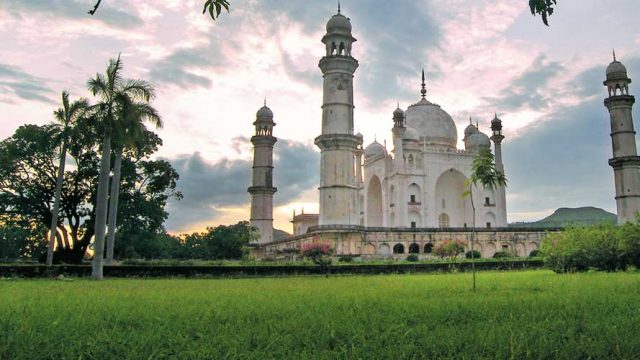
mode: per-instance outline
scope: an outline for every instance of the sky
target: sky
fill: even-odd
[[[89,97],[85,82],[106,68],[109,59],[122,55],[125,77],[150,81],[159,93],[153,103],[163,117],[165,127],[157,131],[165,143],[155,156],[170,161],[180,175],[178,187],[185,197],[180,201],[169,201],[166,229],[175,234],[248,219],[252,148],[250,142],[256,113],[265,99],[274,113],[276,138],[274,180],[276,188],[274,217],[275,227],[291,232],[289,221],[293,211],[318,212],[319,153],[312,140],[321,132],[322,75],[317,65],[325,50],[321,41],[327,20],[336,13],[337,2],[321,0],[230,0],[232,10],[214,21],[201,13],[204,0],[103,0],[97,14],[90,16],[93,0],[1,0],[0,11],[0,140],[9,137],[20,125],[51,123],[62,90],[69,90],[72,98]],[[606,162],[612,156],[608,112],[603,105],[605,68],[612,60],[612,48],[628,69],[630,78],[640,79],[640,2],[636,0],[560,0],[548,27],[530,14],[527,0],[342,0],[342,14],[351,18],[355,42],[352,53],[360,65],[355,75],[355,130],[364,134],[365,145],[375,140],[391,142],[392,113],[398,102],[403,109],[420,99],[420,71],[426,69],[428,99],[441,105],[457,122],[460,140],[470,115],[487,134],[495,111],[504,122],[503,156],[508,183],[507,204],[509,222],[539,220],[560,207],[596,206],[615,213],[613,172]]]

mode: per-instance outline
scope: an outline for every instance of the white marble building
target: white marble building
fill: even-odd
[[[368,227],[429,228],[461,228],[473,226],[473,212],[470,196],[462,196],[468,188],[467,182],[471,174],[473,160],[480,149],[490,149],[492,140],[478,129],[477,125],[469,124],[464,131],[464,149],[457,149],[457,127],[451,116],[438,105],[427,100],[423,72],[422,99],[403,112],[399,107],[393,113],[393,148],[390,152],[376,140],[364,149],[364,172],[359,184],[360,225]],[[474,204],[476,208],[476,227],[507,227],[505,188],[485,189],[480,185],[472,191]],[[503,172],[501,149],[502,133],[501,120],[496,117],[492,121],[492,127],[497,167]]]

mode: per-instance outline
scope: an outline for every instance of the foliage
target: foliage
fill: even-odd
[[[542,244],[541,253],[545,258],[547,265],[556,272],[562,272],[585,271],[591,269],[610,271],[623,270],[630,266],[637,266],[640,262],[640,225],[636,223],[626,223],[616,227],[610,224],[606,224],[590,227],[570,227],[561,232],[551,233],[547,235]]]
[[[552,15],[554,11],[553,6],[557,4],[557,0],[529,0],[529,5],[532,15],[538,14],[541,15],[543,23],[547,26],[549,26],[548,21],[548,16]]]
[[[342,255],[338,256],[338,261],[342,263],[352,263],[354,260],[355,256],[351,255]]]
[[[406,259],[407,261],[412,262],[418,262],[419,260],[419,256],[416,254],[409,254]]]
[[[540,252],[537,248],[536,250],[532,250],[529,254],[529,257],[537,257],[539,256],[539,252]]]
[[[638,275],[629,273],[589,273],[558,276],[549,271],[487,272],[479,280],[479,291],[471,293],[466,286],[472,274],[356,276],[335,277],[329,280],[317,277],[281,277],[257,279],[176,279],[106,280],[103,284],[81,280],[0,280],[0,297],[0,359],[98,359],[231,358],[254,359],[445,359],[635,359],[640,352],[640,343],[637,336],[640,324]]]
[[[481,254],[479,251],[475,250],[470,250],[465,253],[465,258],[470,259],[477,259],[481,258]]]
[[[331,259],[330,256],[334,253],[334,249],[332,245],[327,242],[321,243],[310,243],[304,244],[301,251],[301,255],[305,258],[310,259],[314,263],[322,268],[328,277],[328,267],[331,263]]]
[[[441,258],[448,258],[451,260],[455,259],[458,255],[463,253],[465,249],[465,242],[460,240],[445,240],[445,241],[437,243],[434,248],[433,253]]]
[[[55,149],[59,146],[60,128],[53,125],[24,125],[17,129],[13,136],[0,142],[0,214],[15,223],[26,221],[34,227],[46,229],[51,222],[52,216],[51,206],[53,202],[57,172]],[[73,168],[65,172],[61,196],[60,218],[65,220],[65,226],[58,226],[59,235],[56,239],[56,252],[54,258],[56,262],[78,263],[84,258],[94,232],[95,208],[95,186],[98,175],[99,159],[97,154],[99,137],[89,123],[81,122],[71,129],[68,156]],[[119,229],[131,236],[139,232],[163,232],[162,225],[168,214],[163,209],[169,197],[180,197],[176,190],[178,174],[167,161],[146,159],[157,150],[162,141],[154,134],[150,133],[135,157],[123,160],[121,196],[121,206]],[[44,231],[38,234],[43,240],[46,236]]]
[[[176,257],[186,259],[243,259],[243,247],[255,241],[258,235],[255,228],[251,226],[249,222],[242,221],[236,224],[228,226],[222,225],[215,227],[208,227],[205,232],[186,235],[181,239],[181,245]]]
[[[37,259],[46,254],[47,243],[43,235],[46,233],[46,228],[39,224],[28,220],[22,217],[11,217],[4,215],[0,215],[0,259],[11,260],[22,258],[28,258]]]
[[[494,253],[493,258],[507,258],[512,256],[512,254],[510,252],[506,251],[498,251]]]

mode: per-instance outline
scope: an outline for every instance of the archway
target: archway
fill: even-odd
[[[390,251],[390,248],[388,244],[384,243],[380,245],[379,244],[378,253],[378,254],[383,255],[389,255]]]
[[[408,188],[409,199],[408,199],[410,204],[417,205],[421,204],[421,193],[420,188],[416,183],[412,183]]]
[[[369,255],[373,255],[375,252],[375,247],[373,244],[369,243],[368,243],[364,246],[363,250],[363,254]]]
[[[446,214],[449,218],[449,223],[448,227],[464,227],[465,223],[471,226],[472,222],[472,208],[470,202],[469,197],[462,197],[466,189],[465,183],[467,179],[462,173],[454,169],[449,169],[442,173],[437,180],[435,192],[436,200],[436,209],[438,213],[444,213],[446,208]],[[476,204],[477,208],[480,204]]]
[[[393,249],[393,253],[396,254],[404,254],[405,252],[405,248],[403,244],[399,243],[395,245],[394,245]]]
[[[409,214],[409,220],[411,229],[412,228],[418,228],[422,227],[421,217],[419,212],[415,211],[411,211]]]
[[[496,222],[496,217],[492,212],[488,212],[485,216],[485,224],[487,228],[490,228],[495,226]],[[481,224],[476,224],[479,225]]]
[[[416,243],[411,243],[409,247],[409,253],[412,254],[418,254],[420,251],[420,246]]]
[[[445,213],[443,213],[439,215],[439,227],[442,228],[449,228],[450,226],[450,220],[449,216]]]
[[[424,245],[424,252],[425,254],[429,254],[432,253],[434,245],[432,243],[428,243]]]
[[[372,227],[379,227],[383,226],[382,219],[382,189],[380,181],[377,176],[373,176],[369,182],[367,190],[367,209],[366,216],[367,226]]]

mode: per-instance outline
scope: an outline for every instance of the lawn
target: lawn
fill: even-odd
[[[258,278],[252,279],[138,280],[118,279],[95,282],[88,280],[0,280],[0,359],[71,358],[75,359],[240,358],[262,359],[305,358],[335,359],[466,358],[565,358],[636,359],[640,357],[640,273],[595,273],[559,275],[546,271],[484,272],[478,274],[478,292],[471,292],[471,274],[362,276]]]

